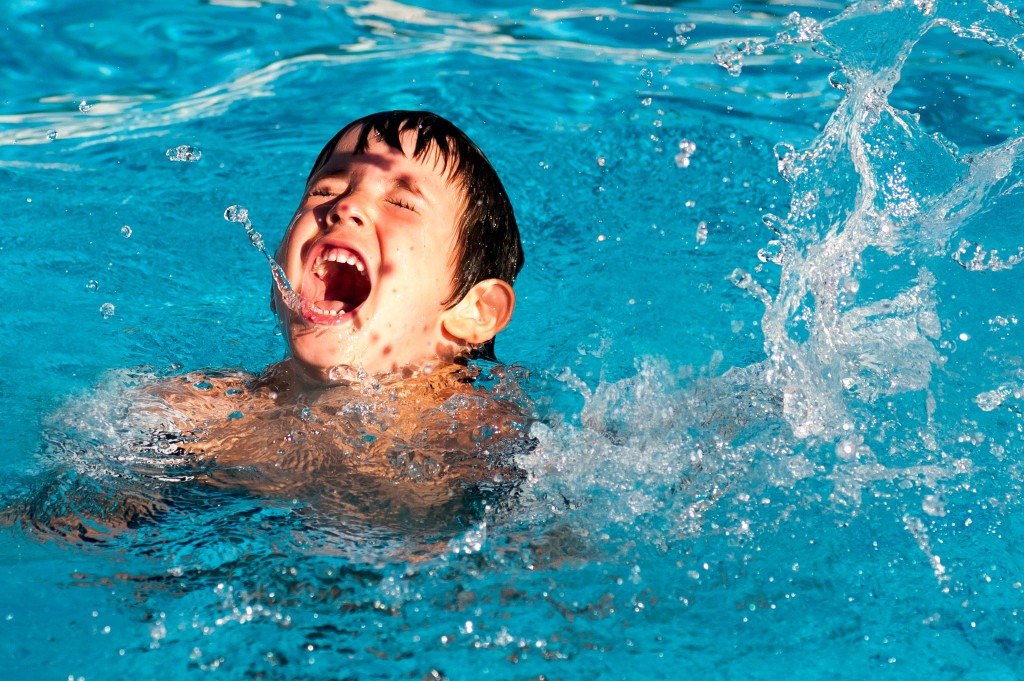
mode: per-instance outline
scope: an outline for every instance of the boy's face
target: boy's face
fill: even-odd
[[[411,364],[417,367],[437,358],[447,359],[454,355],[458,345],[442,329],[443,304],[452,290],[450,262],[462,197],[457,185],[449,183],[429,151],[418,160],[410,158],[415,141],[414,133],[401,137],[408,156],[372,136],[362,154],[353,153],[359,132],[357,128],[341,138],[326,164],[312,177],[275,256],[301,300],[301,310],[288,309],[275,289],[277,314],[294,357],[312,378],[328,379],[331,368],[343,364],[373,373],[389,371]]]

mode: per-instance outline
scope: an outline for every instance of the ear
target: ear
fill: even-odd
[[[445,312],[442,318],[442,326],[445,332],[469,344],[474,345],[485,343],[506,327],[511,318],[515,303],[515,295],[511,286],[500,279],[487,279],[474,285],[466,295],[456,305]]]

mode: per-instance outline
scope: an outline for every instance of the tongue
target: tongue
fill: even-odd
[[[364,275],[353,266],[342,263],[329,262],[325,264],[322,270],[314,274],[324,288],[319,300],[314,303],[321,311],[341,313],[353,309],[363,302],[368,294],[368,282]]]

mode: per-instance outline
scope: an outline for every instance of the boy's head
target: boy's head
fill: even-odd
[[[494,336],[507,325],[516,301],[511,287],[525,259],[514,214],[499,178],[480,150],[453,123],[428,112],[394,111],[370,115],[346,126],[325,146],[311,171],[301,200],[275,256],[302,302],[290,309],[275,289],[275,307],[294,358],[312,378],[328,379],[332,368],[341,364],[375,373],[418,366],[475,352],[492,356]]]

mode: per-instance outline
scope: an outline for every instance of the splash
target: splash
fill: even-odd
[[[773,46],[811,42],[815,50],[837,61],[840,69],[829,78],[833,86],[844,92],[844,99],[812,146],[799,151],[786,144],[775,148],[780,174],[793,187],[789,213],[784,218],[766,214],[765,221],[777,236],[758,257],[781,265],[779,293],[769,300],[764,288],[742,271],[733,274],[732,281],[767,304],[762,324],[770,366],[769,380],[783,392],[785,417],[798,437],[838,437],[845,432],[878,427],[880,400],[900,395],[917,395],[928,422],[935,409],[933,374],[947,359],[942,353],[948,321],[941,311],[950,260],[971,271],[1000,271],[1020,263],[1024,249],[991,250],[957,235],[989,212],[992,202],[1013,197],[1020,183],[1023,138],[1017,137],[975,154],[963,154],[941,134],[927,132],[916,115],[893,107],[888,101],[911,51],[930,29],[945,28],[961,38],[978,39],[1021,56],[1019,39],[1024,27],[1013,15],[978,2],[967,6],[935,2],[858,4],[820,25],[793,15]]]
[[[301,308],[301,298],[294,290],[287,278],[283,269],[267,251],[261,234],[255,230],[248,216],[247,208],[237,205],[233,205],[226,209],[224,215],[225,220],[242,224],[245,229],[251,243],[267,260],[271,267],[271,271],[274,282],[286,306],[298,312]]]
[[[166,156],[173,162],[185,162],[189,163],[201,161],[202,153],[198,148],[187,145],[182,145],[166,150]]]
[[[578,401],[555,411],[576,416],[542,416],[530,431],[538,446],[519,460],[529,474],[526,486],[539,523],[563,518],[577,535],[595,538],[605,551],[636,555],[639,535],[648,549],[665,551],[681,540],[722,535],[746,541],[760,529],[778,527],[797,507],[849,516],[879,512],[913,537],[944,585],[950,579],[948,566],[935,552],[941,549],[922,528],[964,502],[963,490],[978,484],[972,473],[1020,445],[1019,426],[1007,413],[1018,408],[1024,374],[1018,367],[1021,350],[1010,314],[970,312],[991,285],[977,278],[1013,272],[1024,256],[1017,225],[1003,215],[1019,215],[1024,201],[1024,137],[1017,133],[1001,143],[967,153],[888,101],[915,46],[931,30],[951,31],[954,40],[980,41],[1016,55],[1024,27],[1013,15],[983,6],[893,2],[856,5],[826,23],[791,15],[775,40],[758,47],[747,44],[722,51],[723,61],[738,68],[741,55],[811,47],[838,65],[828,81],[843,97],[819,135],[804,148],[781,142],[774,151],[779,174],[792,187],[788,213],[763,217],[770,234],[753,271],[738,267],[724,277],[763,304],[764,362],[716,375],[720,352],[703,369],[676,370],[657,360],[638,359],[635,376],[621,380],[587,379],[591,372],[565,370],[552,380]],[[965,389],[964,373],[989,384]],[[698,227],[697,244],[706,244],[707,226]]]

